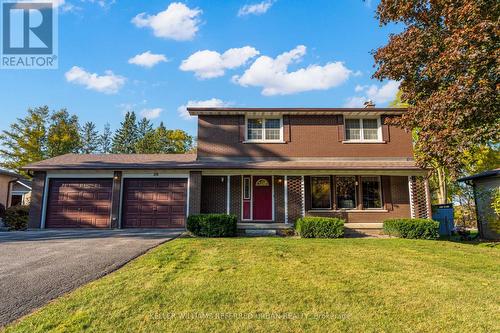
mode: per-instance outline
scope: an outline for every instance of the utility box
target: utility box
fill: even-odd
[[[453,204],[449,203],[450,204],[441,204],[432,206],[432,219],[439,222],[439,234],[442,236],[451,236],[454,228],[454,213]]]

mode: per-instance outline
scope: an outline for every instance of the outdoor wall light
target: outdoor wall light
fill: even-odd
[[[226,178],[222,177],[221,178],[221,182],[224,183],[224,179]]]

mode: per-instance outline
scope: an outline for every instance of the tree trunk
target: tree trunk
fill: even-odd
[[[441,204],[446,204],[447,200],[448,190],[446,180],[447,182],[446,176],[446,172],[444,168],[443,167],[439,167],[437,168],[438,182],[438,203]]]

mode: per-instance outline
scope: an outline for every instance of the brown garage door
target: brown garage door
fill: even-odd
[[[122,224],[124,228],[177,228],[186,226],[185,225],[187,194],[187,179],[124,179],[124,186],[123,213]]]
[[[46,227],[51,228],[108,228],[110,224],[111,197],[112,191],[112,179],[51,179],[49,185],[49,190],[46,219]]]

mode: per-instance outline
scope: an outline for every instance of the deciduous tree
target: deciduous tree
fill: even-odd
[[[70,115],[65,108],[53,113],[50,118],[50,124],[48,129],[47,142],[47,150],[49,158],[69,153],[77,153],[81,145],[81,141],[79,128],[78,117],[75,115]]]
[[[492,142],[499,142],[500,136],[499,90],[500,54],[500,26],[497,21],[500,14],[500,2],[492,0],[460,0],[456,1],[438,0],[381,0],[377,10],[377,15],[382,25],[393,23],[402,23],[405,27],[402,33],[391,35],[388,44],[375,51],[374,56],[377,69],[373,77],[380,79],[393,79],[401,82],[401,99],[409,103],[409,112],[395,122],[408,130],[417,129],[419,138],[416,143],[417,161],[421,166],[430,166],[434,163],[455,176],[465,167],[463,156],[464,152]]]
[[[49,116],[49,110],[48,106],[33,108],[28,109],[28,114],[23,118],[18,118],[16,122],[10,125],[10,130],[4,130],[0,136],[0,155],[4,161],[0,163],[2,167],[24,173],[21,169],[24,165],[42,160],[47,158],[47,123]]]

